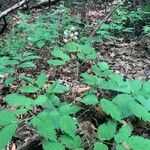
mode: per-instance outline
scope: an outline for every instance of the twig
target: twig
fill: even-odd
[[[95,29],[90,36],[91,37],[93,37],[94,36],[96,32],[102,24],[106,22],[117,9],[121,4],[125,2],[125,0],[123,0],[117,4],[115,8],[114,6],[114,9],[109,13],[108,14],[102,21],[102,23],[101,21]]]
[[[0,14],[0,18],[5,16],[12,11],[20,7],[28,2],[30,0],[22,0],[22,1],[18,3],[7,9]]]

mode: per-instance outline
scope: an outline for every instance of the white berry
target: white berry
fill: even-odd
[[[73,31],[75,30],[75,27],[71,27],[70,30]]]

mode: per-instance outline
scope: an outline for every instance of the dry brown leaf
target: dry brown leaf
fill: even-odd
[[[16,144],[13,143],[12,146],[11,150],[16,150]]]
[[[84,92],[89,90],[91,88],[88,86],[86,87],[81,87],[77,88],[76,93],[80,95]]]

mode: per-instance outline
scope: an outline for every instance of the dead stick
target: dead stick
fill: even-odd
[[[93,37],[94,36],[96,32],[102,24],[106,22],[116,10],[123,2],[124,2],[126,1],[124,0],[120,2],[119,2],[115,8],[109,13],[108,14],[102,21],[102,23],[101,21],[95,29],[90,36],[91,37]]]
[[[7,9],[1,13],[0,14],[0,18],[5,16],[12,11],[20,7],[29,1],[30,0],[22,0],[22,1]]]

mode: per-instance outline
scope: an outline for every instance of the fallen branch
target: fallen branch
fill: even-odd
[[[31,6],[30,10],[31,9],[37,8],[47,5],[50,7],[51,5],[55,5],[59,0],[41,0],[41,1],[32,6]]]
[[[0,18],[4,17],[9,13],[14,10],[20,7],[25,4],[27,4],[29,0],[22,0],[22,1],[18,3],[7,9],[0,14]]]
[[[102,24],[106,22],[117,9],[121,4],[125,2],[125,0],[123,0],[117,4],[115,8],[114,6],[114,9],[109,13],[108,14],[102,21],[102,23],[101,21],[95,29],[90,36],[91,37],[93,37],[94,36],[96,32]]]
[[[27,140],[26,142],[16,149],[19,150],[28,150],[33,148],[39,144],[40,144],[41,138],[37,133],[36,135],[35,135]]]

